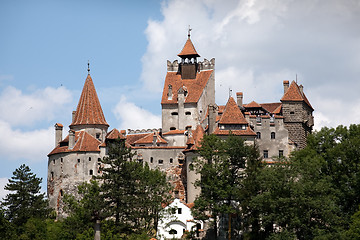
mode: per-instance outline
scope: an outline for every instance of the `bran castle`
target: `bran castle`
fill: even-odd
[[[76,110],[72,114],[72,121],[68,135],[63,139],[63,124],[55,123],[55,147],[48,155],[48,168],[47,191],[50,207],[56,210],[58,216],[63,214],[62,194],[76,194],[78,185],[85,181],[89,181],[93,176],[101,174],[101,164],[99,160],[107,155],[107,147],[114,139],[121,138],[136,152],[135,159],[148,164],[152,168],[158,168],[166,172],[173,187],[173,196],[185,203],[193,203],[200,190],[194,187],[194,181],[200,177],[194,171],[190,171],[189,166],[197,155],[197,150],[204,135],[213,133],[223,139],[231,133],[244,139],[247,144],[256,144],[264,160],[270,165],[275,157],[289,156],[292,150],[304,148],[306,144],[306,137],[312,130],[313,125],[312,106],[303,91],[303,86],[294,81],[283,81],[284,94],[278,103],[258,103],[254,101],[247,104],[243,104],[243,92],[236,92],[236,100],[230,96],[225,106],[219,106],[215,104],[215,59],[198,61],[199,56],[189,36],[182,50],[178,55],[182,61],[167,61],[167,69],[161,101],[162,111],[162,128],[158,129],[120,131],[116,129],[108,130],[109,126],[105,119],[91,76],[88,73]]]

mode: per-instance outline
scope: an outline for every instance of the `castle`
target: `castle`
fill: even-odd
[[[75,194],[78,185],[85,181],[89,181],[93,175],[101,174],[100,159],[107,155],[107,147],[110,142],[118,138],[124,139],[129,147],[136,152],[134,159],[148,164],[152,168],[158,168],[166,172],[173,187],[173,196],[185,202],[190,203],[194,201],[200,190],[194,187],[194,181],[200,177],[188,167],[197,155],[197,150],[204,134],[215,134],[222,138],[227,137],[231,133],[244,139],[247,144],[257,144],[263,159],[271,165],[274,157],[288,157],[292,150],[304,148],[306,144],[306,137],[312,130],[313,124],[312,107],[303,90],[303,86],[294,81],[283,81],[284,94],[278,103],[258,103],[254,101],[247,104],[243,104],[243,92],[236,92],[236,100],[230,96],[225,106],[219,106],[215,104],[215,59],[198,61],[199,56],[189,36],[182,50],[178,55],[182,61],[167,61],[167,69],[161,101],[162,111],[162,129],[135,130],[121,131],[115,129],[108,131],[109,126],[106,121],[89,71],[76,110],[72,115],[72,121],[68,135],[63,139],[63,125],[55,123],[55,147],[48,155],[48,169],[47,192],[50,205],[60,216],[63,212],[62,198],[64,193]]]

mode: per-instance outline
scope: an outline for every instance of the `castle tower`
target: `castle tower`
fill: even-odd
[[[99,159],[105,156],[105,152],[106,145],[105,141],[107,130],[109,126],[106,121],[91,77],[88,73],[78,105],[77,110],[73,113],[73,117],[68,136],[62,139],[62,125],[58,123],[55,126],[56,135],[55,138],[55,147],[48,155],[48,168],[47,191],[50,207],[54,209],[57,213],[58,217],[64,217],[62,197],[65,194],[77,195],[77,186],[86,181],[88,181],[95,175],[100,174],[100,164]]]
[[[176,60],[172,63],[168,60],[167,67],[167,74],[165,80],[161,105],[162,103],[162,130],[164,133],[175,130],[179,131],[194,130],[196,129],[197,125],[205,119],[208,107],[215,104],[215,75],[214,71],[215,65],[215,59],[207,60],[206,59],[202,62],[198,62],[197,58],[200,57],[195,48],[190,38],[190,29],[189,32],[188,37],[182,50],[178,55],[181,59],[180,63]],[[182,146],[185,146],[185,141],[182,141]]]
[[[298,149],[303,149],[306,145],[306,140],[307,136],[311,133],[314,123],[312,112],[314,111],[303,90],[303,85],[298,86],[298,84],[293,80],[289,87],[289,81],[283,81],[284,89],[284,94],[281,99],[282,105],[282,113],[284,117],[284,121],[285,125],[289,132],[289,139],[293,141],[297,146]]]

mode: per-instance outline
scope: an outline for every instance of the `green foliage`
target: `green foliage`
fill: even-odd
[[[21,228],[30,218],[36,218],[45,219],[50,211],[48,207],[47,201],[45,199],[45,194],[40,192],[42,179],[36,177],[36,175],[32,173],[29,167],[23,164],[13,172],[13,175],[4,189],[10,191],[6,196],[2,204],[5,208],[5,216],[10,222],[16,226]]]
[[[202,145],[199,150],[200,157],[194,162],[194,169],[201,174],[201,179],[195,182],[196,187],[201,187],[201,192],[195,201],[195,205],[192,210],[195,216],[199,219],[212,221],[215,233],[218,231],[216,222],[220,215],[240,214],[239,202],[247,197],[244,191],[245,187],[253,187],[244,183],[245,175],[247,174],[252,177],[256,176],[251,172],[262,167],[261,161],[255,147],[246,145],[240,138],[230,135],[227,139],[223,140],[214,135],[209,135],[203,137]],[[245,169],[248,163],[248,173]],[[251,188],[246,190],[250,192]]]

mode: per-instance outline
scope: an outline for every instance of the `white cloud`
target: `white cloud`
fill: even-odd
[[[113,110],[114,115],[120,122],[119,129],[138,129],[157,128],[161,128],[161,117],[155,115],[150,112],[135,105],[134,103],[127,101],[126,97],[122,96],[120,100],[116,106]]]
[[[0,201],[10,192],[6,190],[4,188],[8,182],[8,179],[6,178],[0,178]]]
[[[230,87],[234,93],[238,91],[244,92],[244,101],[270,102],[279,101],[283,92],[282,80],[294,80],[297,73],[298,82],[304,86],[305,93],[315,109],[315,123],[317,128],[327,125],[334,126],[341,124],[360,123],[360,118],[356,103],[359,103],[358,92],[360,85],[358,78],[360,74],[359,63],[359,46],[360,32],[357,24],[360,20],[360,4],[356,1],[345,1],[329,0],[325,6],[321,1],[298,1],[272,0],[268,1],[246,0],[231,0],[227,1],[203,0],[199,1],[183,0],[168,0],[162,6],[163,21],[149,20],[145,33],[149,42],[147,50],[143,57],[142,80],[145,88],[158,94],[161,92],[166,71],[166,60],[174,61],[185,43],[188,24],[193,29],[191,38],[198,53],[207,59],[216,58],[216,100],[218,104],[224,104],[228,97]]]
[[[9,123],[0,120],[0,130],[1,134],[0,143],[1,149],[0,154],[0,158],[3,159],[12,160],[25,159],[29,161],[43,161],[54,146],[54,130],[52,126],[46,129],[39,129],[31,131],[22,131],[17,129],[13,129]]]
[[[64,106],[72,101],[72,97],[71,92],[64,87],[54,88],[49,87],[37,90],[29,94],[24,94],[22,91],[11,86],[7,86],[0,94],[0,119],[14,126],[31,126],[38,121],[45,120],[50,120],[54,119],[55,115],[61,115]]]

